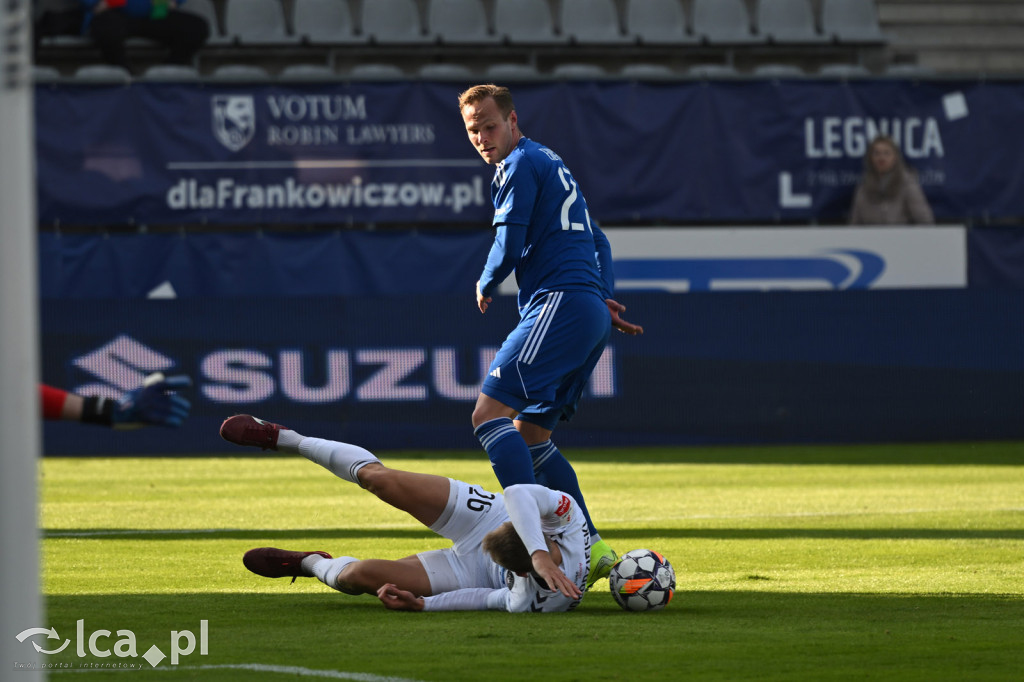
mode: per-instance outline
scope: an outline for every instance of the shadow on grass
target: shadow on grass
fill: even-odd
[[[611,447],[605,448],[566,447],[564,453],[571,462],[638,464],[745,464],[824,465],[991,465],[1024,466],[1024,442],[1012,441],[966,442],[822,444],[733,445],[703,444],[683,446],[642,446],[634,448]],[[386,462],[397,459],[435,461],[439,459],[486,463],[486,455],[480,450],[436,450],[426,451],[406,450],[382,451],[376,453]],[[183,456],[162,456],[132,455],[148,459],[175,459],[192,460],[204,457],[240,461],[278,458],[281,454],[234,453],[230,454],[202,454]]]
[[[112,651],[125,630],[133,632],[139,656],[155,645],[168,655],[175,642],[184,649],[185,630],[198,637],[206,620],[207,655],[201,655],[198,640],[194,651],[179,658],[179,665],[192,670],[164,674],[158,679],[247,679],[224,670],[199,671],[195,666],[278,665],[362,675],[424,680],[536,680],[537,670],[557,670],[559,679],[678,679],[668,671],[686,670],[688,679],[897,679],[1012,679],[1019,671],[1022,616],[1020,595],[912,596],[861,594],[786,594],[749,591],[679,593],[665,610],[644,614],[624,613],[601,591],[588,596],[573,614],[437,613],[390,613],[371,596],[350,597],[325,590],[322,594],[208,593],[49,596],[45,627],[54,627],[62,638],[76,639],[77,621],[82,620],[84,658],[77,655],[78,642],[72,642],[60,655],[43,657],[48,662],[80,667],[97,662],[134,662],[149,670],[142,658],[98,657],[89,652],[88,638],[100,630],[110,630],[93,641],[98,649]],[[40,659],[28,641],[23,643],[26,661]],[[47,647],[60,642],[41,635],[30,638]],[[593,675],[593,661],[601,661],[601,675]]]
[[[617,536],[665,538],[720,539],[726,540],[771,539],[832,539],[855,540],[897,539],[922,540],[1024,540],[1024,529],[976,529],[876,528],[845,529],[833,528],[720,528],[710,529],[617,527],[606,534],[613,539]],[[170,529],[166,530],[128,529],[91,529],[44,530],[43,539],[58,539],[62,538],[91,539],[180,540],[184,538],[206,539],[244,539],[256,541],[300,540],[311,539],[412,539],[437,538],[435,534],[427,530],[403,529],[353,529],[329,528],[273,530],[255,529]]]
[[[566,447],[564,453],[571,462],[639,464],[770,464],[803,465],[989,465],[1024,466],[1024,442],[1010,441],[964,442],[819,444],[807,443],[768,445],[762,444],[741,445],[701,444],[683,446],[645,446],[634,448],[586,448]],[[378,453],[386,462],[388,458],[435,460],[440,456],[446,459],[478,461],[484,456],[479,450],[461,451],[395,451]]]
[[[891,466],[994,466],[1024,466],[1024,442],[965,442],[961,443],[914,443],[755,445],[745,446],[715,445],[662,448],[658,447],[647,447],[625,452],[621,450],[586,450],[566,449],[565,454],[573,462],[581,462],[636,464],[713,464]]]

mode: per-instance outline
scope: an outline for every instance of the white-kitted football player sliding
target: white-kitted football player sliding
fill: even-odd
[[[453,541],[452,547],[421,552],[398,560],[362,559],[347,556],[333,557],[325,551],[292,551],[267,547],[250,550],[242,560],[249,570],[264,577],[316,577],[333,589],[350,594],[375,594],[388,609],[420,611],[501,609],[511,612],[557,612],[575,609],[585,591],[590,562],[590,531],[578,504],[571,496],[536,484],[506,486],[503,495],[455,479],[388,468],[376,456],[359,446],[301,435],[282,426],[242,414],[224,420],[219,432],[227,442],[300,454],[343,479],[356,484],[392,506],[406,512],[439,535]]]

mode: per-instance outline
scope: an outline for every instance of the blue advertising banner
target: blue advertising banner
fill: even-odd
[[[923,441],[1024,439],[1024,291],[962,289],[688,294],[630,293],[629,318],[645,325],[643,337],[615,335],[572,422],[559,428],[554,437],[562,448],[670,444]],[[46,300],[42,304],[43,380],[88,394],[117,396],[152,371],[188,373],[194,379],[192,416],[180,430],[153,428],[122,433],[75,423],[47,422],[43,438],[46,454],[199,454],[240,451],[218,438],[219,422],[234,413],[251,413],[283,423],[306,434],[355,442],[371,449],[478,449],[469,419],[481,379],[498,345],[517,318],[513,299],[500,297],[482,317],[467,296],[405,296],[401,297],[201,298],[166,301],[126,299]]]
[[[436,294],[464,295],[470,300],[493,239],[493,229],[480,229],[442,232],[398,231],[269,232],[87,235],[40,233],[40,294],[47,299],[104,298],[164,298],[260,296],[394,296]],[[962,226],[901,227],[772,228],[766,227],[723,229],[645,228],[611,228],[605,231],[613,248],[616,291],[711,291],[809,289],[951,288],[967,286],[966,230]],[[514,274],[501,283],[499,293],[514,295],[517,291]],[[1002,233],[995,230],[974,230],[979,233]],[[989,257],[998,265],[998,253]]]
[[[397,82],[372,84],[211,84],[135,83],[127,87],[50,85],[36,89],[39,215],[42,224],[79,224],[490,223],[489,183],[492,173],[468,143],[456,105],[459,83]],[[1010,179],[1024,176],[1024,126],[1024,87],[1013,81],[793,80],[786,81],[523,83],[513,89],[523,131],[561,154],[584,190],[594,218],[603,223],[845,221],[868,141],[879,132],[893,136],[918,174],[939,222],[1024,217],[1024,195]]]
[[[409,231],[366,232],[341,230],[328,233],[232,233],[80,235],[41,232],[39,236],[40,296],[52,299],[113,298],[171,298],[257,296],[389,296],[463,293],[470,302],[474,299],[474,286],[493,239],[493,230],[488,229],[425,233]]]

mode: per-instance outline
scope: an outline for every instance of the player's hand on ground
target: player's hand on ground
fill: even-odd
[[[576,599],[582,595],[580,588],[566,576],[554,562],[548,552],[539,550],[532,554],[531,559],[535,573],[543,579],[551,590],[558,591],[569,598]]]
[[[166,377],[161,373],[155,373],[148,376],[142,385],[124,395],[115,408],[112,417],[113,427],[118,429],[133,428],[149,425],[172,427],[179,427],[190,414],[191,402],[174,391],[190,387],[192,383],[190,377],[183,375]]]
[[[625,306],[612,299],[604,299],[611,315],[613,327],[624,333],[631,335],[638,335],[643,334],[643,327],[626,321],[621,318],[621,314],[626,310]]]
[[[386,583],[379,588],[376,595],[386,608],[393,610],[418,611],[423,610],[424,604],[423,599],[408,591],[399,589],[396,585],[390,583]]]
[[[483,296],[479,286],[479,280],[476,285],[476,294],[477,304],[479,309],[481,313],[485,313],[488,307],[492,300],[492,298]]]

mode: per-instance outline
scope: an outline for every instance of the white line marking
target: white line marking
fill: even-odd
[[[603,518],[602,523],[606,525],[610,523],[626,523],[640,521],[726,520],[739,519],[811,518],[827,518],[883,515],[887,516],[896,515],[908,515],[961,512],[979,513],[990,512],[1023,512],[1024,508],[1004,508],[988,509],[938,508],[936,509],[913,509],[894,511],[879,510],[839,512],[801,512],[770,514],[726,514],[722,515],[706,514],[699,514],[675,516],[663,516],[647,518],[636,517],[612,519]]]
[[[270,534],[287,532],[292,535],[301,535],[306,532],[316,534],[323,533],[325,529],[304,528],[290,529],[220,528],[196,529],[148,529],[127,528],[123,529],[111,529],[74,531],[57,529],[43,529],[43,539],[106,537],[151,535],[177,535],[184,536],[223,533]],[[362,526],[358,530],[405,531],[412,529],[423,531],[424,535],[432,535],[429,530],[417,523],[410,522],[395,524],[373,524]]]
[[[359,682],[421,682],[411,678],[404,678],[363,673],[329,670],[317,670],[296,666],[288,666],[251,663],[249,664],[231,664],[188,666],[162,666],[148,669],[141,668],[145,671],[162,671],[166,672],[185,671],[230,670],[245,670],[262,673],[274,673],[292,676],[348,680]],[[74,668],[72,669],[55,669],[48,672],[70,673],[111,672],[111,669],[97,668]],[[133,671],[138,672],[140,668]]]
[[[254,532],[254,529],[244,529],[222,528],[220,529],[116,529],[89,531],[76,531],[44,530],[44,538],[70,538],[136,535],[182,535],[242,532]]]

